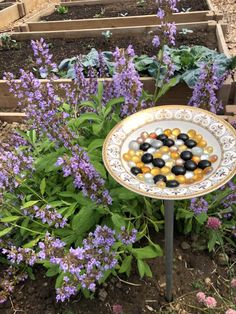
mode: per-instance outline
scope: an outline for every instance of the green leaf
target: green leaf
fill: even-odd
[[[24,236],[27,231],[27,230],[23,228],[26,228],[27,228],[30,221],[30,217],[27,217],[22,221],[21,226],[22,228],[20,228],[20,232],[21,236]]]
[[[161,88],[158,93],[157,98],[156,100],[160,98],[169,91],[169,90],[180,82],[181,76],[179,75],[176,76],[170,79],[168,83],[164,84]]]
[[[117,197],[122,200],[131,200],[137,198],[137,194],[123,187],[117,187],[119,188],[112,189],[110,192],[112,197]]]
[[[8,233],[13,229],[13,227],[9,227],[0,231],[0,237],[2,237]]]
[[[206,221],[208,219],[208,215],[205,213],[203,212],[199,214],[200,215],[195,216],[195,218],[199,224],[203,225]]]
[[[133,259],[132,255],[128,255],[130,256],[126,256],[123,261],[120,267],[119,272],[120,273],[126,273],[128,277],[129,276],[130,276],[131,269],[132,263],[132,259]]]
[[[118,214],[114,213],[116,214],[112,214],[111,218],[115,228],[118,229],[122,228],[121,227],[126,225],[124,218]]]
[[[210,253],[213,249],[216,243],[217,239],[217,235],[215,231],[210,231],[208,245],[208,249]]]
[[[106,118],[111,112],[113,108],[113,106],[115,106],[116,105],[124,102],[124,97],[120,97],[118,98],[114,98],[112,99],[108,102],[107,102],[104,113],[104,118]]]
[[[99,162],[93,160],[92,163],[97,172],[99,172],[102,177],[102,178],[106,179],[107,177],[106,170],[104,166],[104,165]]]
[[[104,140],[105,139],[96,139],[94,140],[90,143],[88,147],[88,151],[90,152],[95,149],[103,146]]]
[[[153,246],[145,246],[147,247],[139,248],[133,248],[132,251],[133,255],[137,258],[135,259],[147,259],[154,258],[158,256],[159,256],[160,252]]]
[[[31,248],[35,246],[39,241],[41,238],[41,236],[39,236],[35,239],[34,239],[28,243],[24,245],[23,244],[23,248]]]
[[[148,264],[144,261],[140,259],[138,259],[137,262],[137,264],[140,276],[142,279],[144,276],[145,275],[149,276],[147,277],[152,277],[152,272]]]
[[[100,216],[98,212],[96,210],[96,204],[92,204],[91,206],[82,207],[77,215],[75,216],[74,217],[72,221],[72,228],[76,233],[79,237],[79,235],[83,235],[84,233],[89,231],[90,229],[98,223],[99,217]]]
[[[47,278],[48,277],[52,277],[58,274],[59,273],[59,269],[58,265],[52,265],[48,270],[46,273]]]
[[[9,216],[7,217],[2,218],[1,217],[0,222],[4,223],[8,223],[11,222],[16,221],[21,218],[23,217],[21,216]]]
[[[39,202],[38,200],[36,201],[30,201],[25,203],[21,208],[21,209],[25,209],[33,206]]]
[[[76,124],[77,128],[78,127],[82,124],[87,121],[95,121],[102,122],[100,117],[97,114],[93,113],[85,113],[83,114],[77,118],[78,120]]]
[[[40,191],[42,195],[44,195],[46,187],[46,180],[47,179],[43,178],[40,184]]]
[[[65,273],[63,272],[59,274],[56,280],[55,286],[55,290],[56,289],[61,287],[63,283],[63,279],[65,275]]]

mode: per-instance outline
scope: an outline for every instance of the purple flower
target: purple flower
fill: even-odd
[[[132,229],[130,234],[127,230],[126,230],[124,226],[121,229],[121,231],[119,235],[118,234],[118,239],[125,245],[129,245],[135,243],[137,240],[137,232],[139,232],[135,229]]]
[[[221,225],[221,221],[216,217],[208,217],[207,226],[208,228],[213,230],[217,230],[219,229]]]
[[[160,17],[158,18],[163,19],[165,16],[165,11],[161,8],[159,8],[157,12],[157,17]]]
[[[193,211],[195,215],[198,215],[202,213],[207,213],[209,204],[208,203],[203,197],[199,198],[195,198],[191,199],[190,207],[190,211],[191,210]]]
[[[152,41],[153,46],[157,48],[160,46],[160,40],[159,36],[155,35]]]

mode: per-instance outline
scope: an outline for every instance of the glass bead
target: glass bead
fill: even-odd
[[[169,137],[172,133],[173,132],[169,129],[165,129],[163,133],[167,136]]]
[[[205,140],[201,140],[198,144],[199,147],[204,148],[207,146],[207,142]]]
[[[141,168],[141,169],[144,174],[147,173],[151,172],[151,168],[146,166],[144,167]]]
[[[199,168],[198,168],[194,170],[194,174],[197,175],[204,173],[203,172],[203,170]]]
[[[165,188],[166,187],[166,183],[162,181],[158,181],[156,184],[157,187],[160,188]]]
[[[199,156],[193,156],[192,159],[195,163],[199,163],[201,159]]]
[[[140,146],[138,142],[136,141],[131,141],[129,144],[129,149],[132,150],[136,151],[139,150],[139,146]]]
[[[208,167],[204,169],[203,172],[204,175],[210,174],[213,170],[213,168],[212,167]]]
[[[145,141],[140,137],[138,137],[137,140],[138,143],[141,144]]]
[[[151,169],[151,173],[153,176],[158,175],[162,172],[161,171],[160,168],[157,168],[155,167]]]
[[[178,149],[176,146],[171,146],[170,149],[171,152],[175,152],[179,150]]]
[[[154,180],[152,179],[146,179],[145,177],[145,181],[146,183],[151,185],[154,184]]]
[[[217,161],[218,160],[218,156],[216,155],[212,155],[209,157],[209,161],[213,163]]]
[[[170,160],[170,156],[168,154],[164,154],[163,156],[162,154],[162,158],[165,162],[166,161]]]
[[[143,162],[139,162],[135,165],[140,168],[146,167],[145,166],[145,164]]]
[[[171,152],[170,155],[171,158],[177,160],[175,159],[179,159],[180,156],[178,152]]]
[[[174,128],[172,131],[172,134],[176,136],[178,136],[181,132],[182,131],[178,128]]]
[[[157,135],[156,133],[152,133],[148,136],[151,137],[149,138],[156,139]]]
[[[137,153],[133,150],[128,150],[127,154],[128,152],[128,155],[132,156],[131,157],[135,155]]]
[[[148,149],[147,152],[151,154],[155,153],[156,151],[156,149],[152,147]]]
[[[186,150],[187,148],[187,146],[185,145],[180,145],[179,148],[180,153],[181,152]]]
[[[193,155],[200,156],[203,154],[203,149],[199,147],[193,147],[192,150]]]
[[[146,132],[142,132],[140,135],[142,139],[145,139],[149,137],[149,134]]]
[[[181,184],[185,184],[186,180],[185,176],[183,175],[178,175],[180,176],[176,176],[176,180]]]
[[[193,184],[195,182],[193,178],[192,178],[187,179],[186,177],[186,181],[185,184]]]
[[[180,165],[179,166],[184,164],[184,160],[180,159],[177,159],[175,162],[176,165]]]
[[[130,168],[135,167],[137,166],[135,162],[131,161],[130,162],[129,160],[128,165]]]
[[[174,164],[174,161],[170,160],[171,161],[167,161],[165,165],[170,168],[172,168]]]
[[[187,179],[189,179],[193,178],[194,174],[193,172],[189,171],[187,171],[185,175],[186,180]]]
[[[125,153],[124,155],[123,153],[123,159],[126,161],[130,161],[131,160],[131,156],[129,154]]]
[[[159,135],[163,133],[163,129],[159,128],[158,127],[155,131],[156,134]]]
[[[213,147],[211,146],[209,146],[205,148],[204,151],[205,152],[209,154],[213,153]]]
[[[144,181],[144,174],[140,174],[142,173],[139,174],[136,176],[139,180]]]
[[[187,133],[187,135],[191,138],[195,137],[196,135],[196,131],[192,129],[190,129]]]
[[[176,136],[172,134],[169,136],[169,139],[171,139],[175,141],[176,140]]]
[[[166,176],[167,180],[175,180],[176,176],[173,174],[169,174]]]
[[[178,139],[177,141],[176,139],[175,145],[179,146],[184,145],[184,141],[180,139]]]
[[[135,155],[140,157],[145,153],[141,150],[136,151],[136,154]]]
[[[162,146],[159,151],[162,153],[168,153],[170,149],[168,149],[170,148],[166,146]]]
[[[158,151],[157,153],[156,151],[153,155],[154,158],[161,158],[162,157],[162,153]]]
[[[166,175],[170,173],[171,171],[171,169],[169,167],[165,166],[162,168],[161,169],[161,174]]]
[[[198,144],[203,138],[203,136],[199,134],[196,134],[194,138],[193,138]]]
[[[138,156],[134,156],[130,159],[134,162],[137,163],[141,161],[141,158]]]
[[[209,159],[209,155],[205,154],[204,154],[200,157],[202,161],[203,160],[208,160]]]
[[[145,139],[145,143],[149,143],[150,144],[153,139],[149,137]]]
[[[147,179],[153,179],[153,175],[150,173],[146,173],[145,175],[144,173],[144,178]]]
[[[203,178],[204,177],[203,174],[195,174],[193,178],[195,182],[201,181]]]
[[[158,148],[162,147],[163,145],[162,141],[154,139],[155,140],[152,140],[150,144],[155,148],[157,149]]]

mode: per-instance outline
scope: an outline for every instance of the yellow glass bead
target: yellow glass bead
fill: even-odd
[[[207,146],[207,142],[205,140],[201,140],[198,144],[199,147],[204,148]]]
[[[170,168],[172,168],[174,165],[174,161],[170,160],[171,161],[167,161],[165,165],[166,166]]]
[[[169,139],[176,140],[176,136],[172,134],[168,137],[171,138]]]
[[[198,143],[203,139],[203,136],[199,134],[197,134],[194,136],[194,140]]]
[[[163,133],[167,136],[170,136],[172,133],[173,132],[169,129],[165,129]]]
[[[199,168],[198,168],[193,171],[195,175],[198,175],[203,173],[203,170]]]
[[[171,158],[176,160],[176,158],[177,160],[180,156],[178,152],[171,152],[170,155]]]
[[[209,154],[213,153],[213,147],[211,146],[209,146],[205,148],[204,151],[205,152]]]
[[[158,175],[162,172],[161,171],[160,168],[157,168],[155,167],[151,169],[151,173],[153,176]]]
[[[168,153],[169,151],[169,147],[167,146],[162,146],[159,151],[162,153]]]
[[[187,146],[185,145],[180,145],[179,148],[180,153],[181,152],[186,150],[187,148]]]
[[[140,173],[136,176],[140,181],[144,181],[144,174]]]
[[[166,183],[162,181],[159,181],[156,183],[157,187],[161,188],[165,188],[166,187]]]
[[[186,180],[185,176],[181,175],[177,176],[176,175],[176,180],[181,184],[185,184]]]
[[[142,162],[139,162],[135,165],[139,168],[142,168],[146,165]]]
[[[198,156],[193,156],[192,159],[194,162],[198,164],[201,160],[202,159]]]
[[[124,155],[123,153],[123,159],[126,161],[130,161],[131,160],[131,156],[129,154],[125,153]]]
[[[136,152],[133,150],[128,150],[127,154],[128,152],[128,156],[129,154],[131,157],[134,156]]]
[[[166,176],[167,180],[175,180],[176,176],[174,174],[170,174]]]
[[[204,169],[203,172],[204,175],[211,173],[213,170],[213,168],[212,167],[208,167]]]
[[[146,166],[142,168],[141,169],[144,174],[147,173],[151,172],[151,168]]]
[[[216,155],[212,155],[209,157],[209,161],[213,163],[217,161],[218,160],[218,156]]]
[[[182,131],[178,128],[174,128],[172,131],[172,134],[176,136],[178,136],[181,132]]]
[[[134,162],[137,163],[141,161],[140,157],[138,156],[134,156],[130,159]]]
[[[170,148],[170,152],[174,152],[178,151],[178,148],[175,146],[171,146]]]
[[[153,154],[153,158],[161,158],[162,157],[162,153],[160,152],[156,152]]]
[[[195,174],[193,178],[195,182],[201,181],[203,178],[204,177],[203,174]]]
[[[187,133],[190,138],[194,138],[196,135],[196,131],[192,129],[190,129]]]
[[[136,151],[136,154],[135,155],[140,157],[145,153],[141,150]]]
[[[189,178],[188,180],[187,178],[185,183],[188,184],[193,184],[195,182],[193,178]]]
[[[161,169],[161,174],[166,175],[170,173],[171,171],[171,169],[169,167],[165,166],[162,168]]]

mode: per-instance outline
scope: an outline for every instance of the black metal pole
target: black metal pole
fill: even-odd
[[[172,200],[164,200],[165,216],[165,260],[166,282],[166,288],[165,297],[168,302],[171,302],[173,299],[172,291],[173,281],[173,243],[174,221],[174,201]]]

